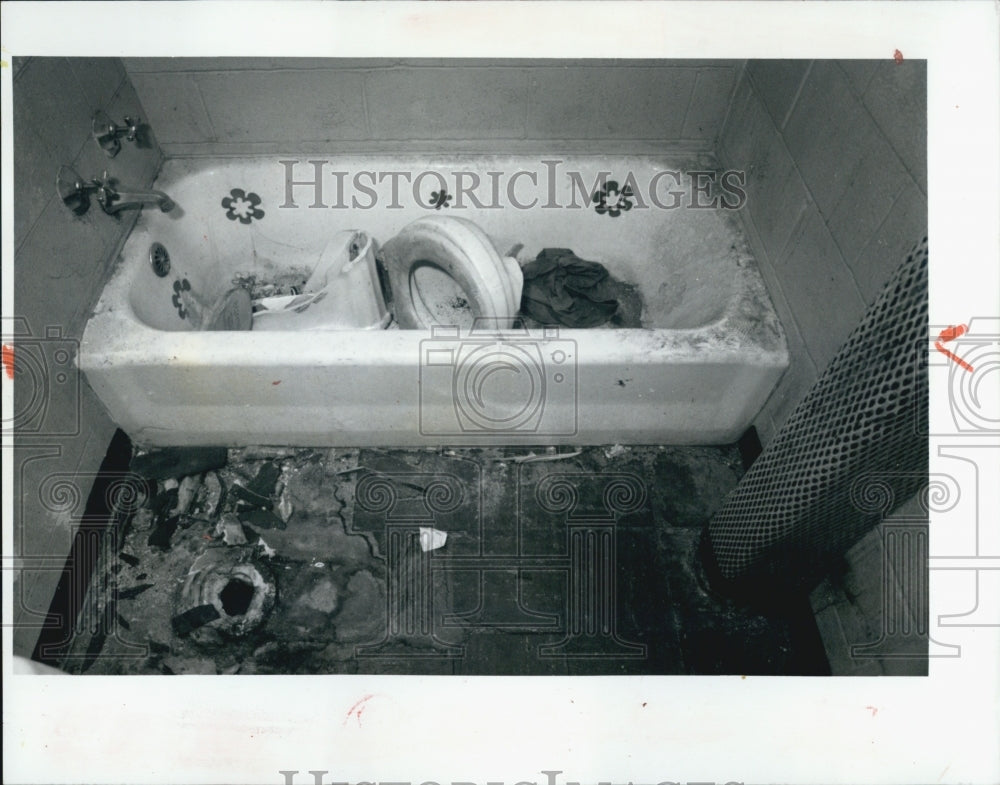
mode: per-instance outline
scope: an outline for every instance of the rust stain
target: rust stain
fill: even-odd
[[[367,694],[355,703],[346,714],[343,724],[345,725],[352,715],[356,716],[359,727],[361,726],[361,716],[365,709],[365,703],[375,696],[372,694]]]
[[[937,350],[948,357],[965,370],[971,372],[975,369],[968,363],[944,347],[942,344],[957,339],[968,331],[967,325],[961,324],[956,326],[950,326],[942,330],[939,334],[938,339],[934,345]]]
[[[904,58],[902,52],[898,49],[894,50],[893,58],[897,65],[902,64]]]
[[[275,380],[277,381],[272,381],[272,386],[275,386],[280,384],[281,382],[281,380]]]
[[[14,349],[12,345],[8,344],[3,344],[2,349],[2,364],[7,378],[12,380],[14,377]]]

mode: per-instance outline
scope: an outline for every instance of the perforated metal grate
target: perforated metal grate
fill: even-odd
[[[712,567],[726,581],[755,586],[805,586],[817,581],[830,558],[841,555],[894,506],[906,500],[927,483],[926,423],[928,396],[926,363],[921,360],[917,347],[927,347],[927,240],[926,236],[893,274],[889,282],[826,369],[709,524],[707,535]]]

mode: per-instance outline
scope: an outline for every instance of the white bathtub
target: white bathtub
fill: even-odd
[[[145,207],[83,335],[79,363],[115,422],[139,445],[299,445],[330,446],[659,444],[730,443],[752,422],[789,362],[784,335],[732,209],[691,207],[691,202],[737,204],[739,188],[695,192],[690,171],[710,171],[712,162],[698,158],[547,156],[508,158],[479,156],[350,158],[314,155],[227,159],[169,159],[155,184],[178,204],[170,214]],[[475,332],[369,329],[310,332],[200,332],[183,306],[193,298],[207,304],[229,288],[236,273],[268,274],[281,267],[312,262],[335,231],[361,229],[383,244],[411,220],[427,214],[448,214],[473,220],[503,253],[520,242],[522,262],[546,247],[563,247],[604,265],[620,280],[636,285],[644,300],[641,330],[609,328],[511,331],[498,335]],[[600,172],[623,187],[630,174],[635,194],[616,217],[588,198]],[[483,371],[498,343],[523,360],[521,367],[484,375],[483,398],[470,399],[463,384]],[[157,277],[148,258],[152,242],[163,243],[172,259],[168,276]],[[232,210],[222,206],[235,188],[260,197]],[[174,296],[185,278],[191,288],[182,299]],[[317,168],[318,160],[322,194],[312,184]],[[261,212],[247,221],[247,206]],[[452,198],[442,205],[442,186]]]

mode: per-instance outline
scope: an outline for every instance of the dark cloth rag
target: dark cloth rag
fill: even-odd
[[[598,263],[579,258],[570,249],[546,248],[522,269],[524,281],[521,305],[522,313],[543,324],[557,324],[572,327],[592,327],[602,324],[612,317],[618,308],[614,285],[605,267]]]

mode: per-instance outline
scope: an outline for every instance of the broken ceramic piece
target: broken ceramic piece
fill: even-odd
[[[445,545],[448,533],[431,527],[419,527],[419,540],[422,551],[425,552],[438,549]]]
[[[179,482],[177,500],[175,506],[170,512],[171,517],[186,514],[201,485],[202,477],[200,474],[184,476]]]
[[[204,475],[202,484],[197,501],[198,510],[201,516],[209,520],[214,519],[218,513],[223,494],[223,486],[216,472],[210,471]]]
[[[130,464],[130,471],[149,479],[164,479],[198,473],[224,466],[228,456],[226,448],[200,447],[172,447],[155,450],[141,455],[134,456]]]
[[[233,546],[247,544],[247,539],[243,530],[243,526],[238,517],[232,513],[225,513],[221,517],[216,526],[215,532],[217,537],[221,537],[226,545]]]

